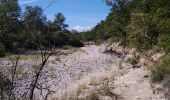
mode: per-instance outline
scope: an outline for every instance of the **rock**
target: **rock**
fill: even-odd
[[[149,76],[150,75],[145,75],[144,78],[148,78]]]

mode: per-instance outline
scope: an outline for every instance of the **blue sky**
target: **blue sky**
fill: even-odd
[[[54,15],[58,12],[62,12],[66,18],[66,23],[68,24],[70,29],[77,29],[75,30],[81,31],[89,29],[94,26],[102,20],[104,20],[108,14],[110,9],[109,7],[104,4],[103,0],[56,0],[56,2],[54,3],[44,12],[47,17],[49,20],[53,20],[54,19]],[[23,9],[26,5],[30,5],[34,6],[37,5],[43,7],[41,8],[46,8],[53,0],[19,0],[19,2]]]

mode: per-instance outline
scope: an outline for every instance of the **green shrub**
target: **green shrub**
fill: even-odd
[[[153,82],[161,82],[164,78],[163,72],[162,74],[161,71],[155,70],[153,70],[151,76],[152,83]]]
[[[160,36],[160,40],[158,41],[160,41],[159,45],[162,47],[168,52],[170,51],[170,35],[168,34],[164,34]]]
[[[68,46],[69,45],[76,47],[83,47],[84,46],[83,42],[82,42],[79,40],[75,38],[70,38],[68,42]]]
[[[156,69],[152,71],[152,76],[151,74],[152,78],[152,81],[155,82],[159,82],[163,80],[165,76],[166,75],[170,75],[170,53],[168,53],[164,55],[161,59],[160,63],[158,65],[157,63]]]
[[[161,61],[159,65],[158,66],[158,70],[159,70],[164,74],[170,74],[170,53],[168,53],[163,56]]]

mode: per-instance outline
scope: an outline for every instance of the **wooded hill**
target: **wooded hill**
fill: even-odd
[[[106,20],[102,21],[97,25],[90,31],[88,32],[82,33],[82,39],[88,41],[88,40],[92,40],[98,42],[104,41],[107,39],[112,38],[113,40],[120,41],[126,41],[127,44],[134,47],[138,48],[140,50],[147,50],[151,49],[156,45],[161,47],[168,51],[170,50],[170,21],[170,1],[168,0],[117,0],[113,0],[112,4],[109,2],[109,6],[113,6],[112,7],[109,14],[106,19]],[[106,1],[110,1],[111,0],[106,0]]]
[[[112,7],[109,14],[105,20],[100,22],[99,24],[94,27],[91,31],[81,33],[81,36],[82,40],[87,41],[95,41],[96,43],[100,43],[107,40],[107,39],[111,39],[112,41],[121,42],[121,44],[125,47],[135,48],[140,52],[146,52],[149,50],[153,50],[157,48],[158,52],[159,51],[165,52],[165,56],[162,57],[161,61],[156,64],[155,68],[159,70],[153,70],[154,77],[158,80],[162,80],[165,74],[170,74],[170,21],[170,0],[106,0],[107,5]]]

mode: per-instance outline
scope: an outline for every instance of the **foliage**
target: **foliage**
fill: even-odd
[[[160,64],[158,64],[158,68],[162,73],[166,74],[170,74],[170,53],[167,53],[161,60]]]
[[[87,41],[85,42],[90,41],[95,41],[96,39],[95,40],[96,36],[95,33],[91,31],[86,31],[88,32],[81,32],[80,34],[81,36],[80,37],[82,41]]]
[[[46,19],[46,15],[44,15],[43,10],[41,7],[37,6],[26,6],[24,11],[22,15],[21,10],[21,9],[18,3],[18,0],[1,0],[0,3],[0,41],[6,50],[5,51],[13,52],[15,53],[18,47],[19,48],[31,49],[36,49],[39,45],[47,47],[51,46],[58,47],[62,46],[63,45],[70,45],[78,47],[83,45],[79,38],[77,38],[75,34],[73,34],[68,30],[67,29],[68,25],[64,23],[66,19],[63,14],[59,12],[55,16],[55,17],[54,21],[50,21]]]
[[[170,53],[168,53],[164,55],[158,64],[154,65],[156,66],[156,70],[155,68],[152,72],[152,81],[155,82],[159,82],[163,80],[166,75],[170,75]]]
[[[19,33],[18,35],[17,33],[19,32],[20,28],[19,22],[20,12],[20,8],[18,3],[17,0],[1,0],[0,3],[0,42],[4,45],[6,49],[10,51],[14,50],[14,44],[12,44],[16,41],[17,41]]]
[[[109,15],[107,17],[105,21],[102,21],[92,29],[92,31],[85,34],[92,34],[91,35],[91,36],[91,37],[95,37],[96,38],[90,38],[92,39],[96,42],[101,42],[111,37],[115,40],[118,40],[122,42],[123,43],[125,43],[127,40],[127,36],[126,27],[128,24],[130,20],[130,9],[131,9],[130,5],[129,0],[114,0],[114,3],[112,4],[112,8]],[[106,1],[107,2],[110,0]],[[90,35],[88,35],[89,37]]]
[[[65,19],[64,15],[60,12],[56,14],[55,17],[54,22],[53,23],[56,28],[56,29],[61,30],[62,28],[62,30],[68,27],[68,25],[64,23],[66,18]]]
[[[137,2],[140,4],[137,12],[133,12],[131,16],[131,21],[129,25],[129,29],[130,37],[131,37],[130,39],[132,44],[139,49],[143,49],[146,50],[151,49],[156,45],[161,44],[159,45],[165,48],[165,49],[169,46],[165,45],[167,46],[164,45],[168,43],[165,43],[165,42],[169,40],[168,35],[167,35],[169,32],[169,22],[170,22],[168,14],[169,13],[168,10],[169,9],[168,7],[169,1],[166,0],[162,1],[156,1],[152,2],[152,0],[147,0],[149,1],[145,1]],[[164,44],[163,42],[164,41]]]
[[[164,79],[164,75],[159,71],[157,70],[153,70],[151,76],[151,80],[154,82],[160,82]]]
[[[132,64],[133,68],[138,67],[137,64],[138,64],[140,60],[140,56],[138,55],[134,55],[134,57],[128,59],[127,61],[131,64]]]
[[[115,41],[123,42],[121,44],[125,45],[129,44],[129,46],[137,48],[140,51],[144,51],[149,50],[156,46],[156,45],[159,46],[165,50],[168,51],[170,50],[170,34],[169,36],[170,28],[170,12],[169,14],[170,6],[170,1],[168,0],[156,0],[158,1],[150,0],[105,0],[105,1],[108,5],[112,7],[109,14],[106,19],[95,26],[91,31],[85,32],[82,35],[82,40],[89,41],[101,42],[111,38]]]
[[[128,45],[130,47],[136,48],[138,51],[142,52],[146,52],[156,47],[159,47],[167,53],[162,59],[160,65],[156,65],[156,69],[152,72],[153,79],[158,78],[155,80],[162,80],[165,74],[170,74],[170,64],[167,62],[170,62],[169,56],[170,48],[170,0],[118,0],[105,0],[106,4],[112,7],[109,14],[104,21],[102,21],[98,24],[90,31],[82,33],[82,40],[85,41],[93,41],[97,43],[98,42],[106,41],[107,39],[111,39],[114,41],[118,42],[122,42],[122,43],[124,47]],[[131,59],[131,63],[135,65],[136,65],[137,61],[137,59]]]

